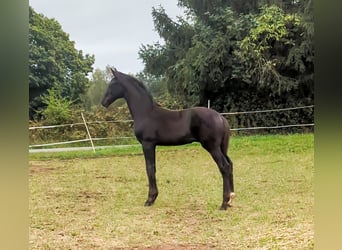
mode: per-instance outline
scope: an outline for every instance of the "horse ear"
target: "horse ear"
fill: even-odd
[[[115,69],[117,68],[111,68],[111,71],[114,77],[116,77],[117,70]]]

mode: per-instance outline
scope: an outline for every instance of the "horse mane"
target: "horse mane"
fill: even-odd
[[[145,93],[148,96],[152,103],[158,106],[160,106],[159,104],[154,101],[153,97],[148,89],[145,84],[141,81],[132,76],[125,74],[121,72],[119,72],[121,77],[126,79],[129,83],[134,85],[138,87],[138,89]]]

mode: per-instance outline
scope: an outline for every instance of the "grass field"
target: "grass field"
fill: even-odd
[[[157,179],[159,190],[159,196],[153,207],[143,207],[144,202],[147,197],[148,186],[143,157],[139,147],[117,151],[113,149],[95,153],[91,152],[49,155],[35,154],[30,156],[29,171],[29,192],[30,230],[29,241],[30,249],[219,249],[313,249],[314,243],[313,205],[314,201],[313,179],[314,173],[314,134],[303,135],[232,137],[229,154],[234,163],[234,176],[236,197],[231,208],[227,211],[220,211],[222,192],[222,180],[217,167],[207,152],[198,145],[162,148],[157,149]]]

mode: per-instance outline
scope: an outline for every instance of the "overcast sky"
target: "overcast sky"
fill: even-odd
[[[86,54],[91,54],[95,55],[95,59],[94,68],[100,68],[102,71],[108,65],[114,66],[119,70],[126,73],[137,73],[143,69],[143,63],[138,57],[138,52],[141,44],[151,44],[161,40],[154,28],[151,12],[153,7],[163,6],[170,17],[174,19],[184,12],[177,5],[178,0],[125,0],[121,1],[109,0],[101,0],[97,1],[91,0],[29,0],[29,4],[36,12],[40,13],[49,18],[55,18],[61,25],[63,30],[70,35],[70,40],[75,41],[77,50],[81,50]]]

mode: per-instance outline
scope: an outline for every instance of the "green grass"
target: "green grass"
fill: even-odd
[[[157,151],[157,179],[159,190],[159,196],[153,207],[143,207],[144,202],[147,197],[148,185],[141,148],[108,149],[97,152],[72,152],[65,154],[54,153],[47,157],[35,154],[30,154],[30,249],[136,249],[140,247],[148,247],[162,249],[244,249],[248,248],[287,249],[312,249],[314,245],[313,240],[313,176],[314,134],[292,135],[232,137],[229,154],[234,163],[234,176],[236,197],[232,207],[227,211],[220,211],[222,192],[222,180],[218,170],[210,155],[197,144],[179,147],[160,147]]]

